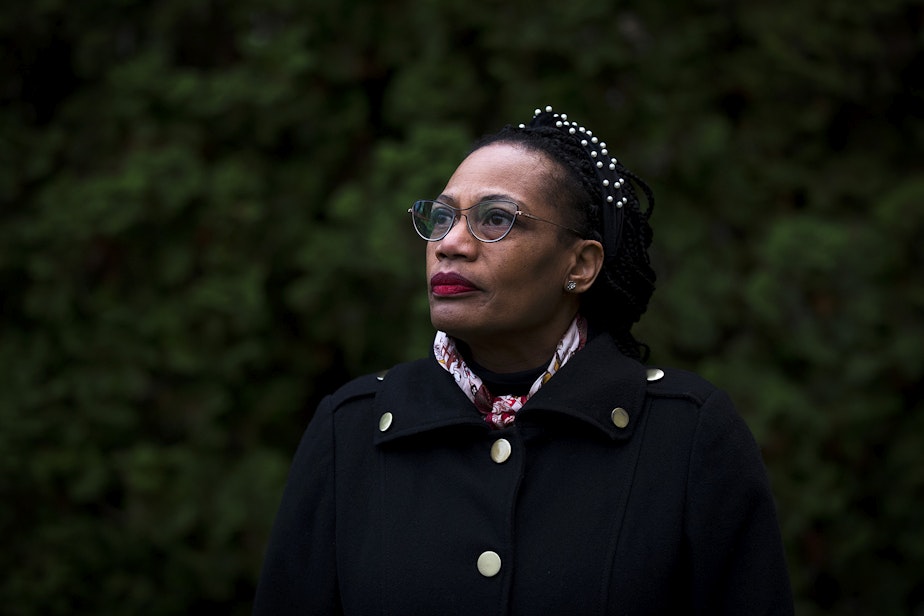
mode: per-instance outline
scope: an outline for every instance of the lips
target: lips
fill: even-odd
[[[438,273],[431,277],[430,285],[433,295],[444,296],[454,295],[476,291],[477,287],[473,283],[462,276],[454,273]]]

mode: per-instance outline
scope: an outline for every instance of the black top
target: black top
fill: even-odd
[[[546,370],[548,362],[537,368],[511,373],[502,373],[494,372],[485,368],[473,360],[465,358],[470,368],[481,378],[488,391],[494,397],[505,395],[519,396],[528,394],[533,384]]]

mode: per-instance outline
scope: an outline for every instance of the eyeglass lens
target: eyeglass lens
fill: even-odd
[[[422,200],[415,202],[412,212],[415,228],[424,239],[433,240],[442,239],[450,230],[457,219],[464,214],[470,231],[478,239],[484,241],[496,241],[506,235],[514,224],[517,214],[517,207],[512,203],[500,201],[485,201],[465,210],[459,210],[435,201]]]

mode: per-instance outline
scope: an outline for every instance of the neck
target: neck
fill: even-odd
[[[479,347],[473,343],[468,345],[473,358],[478,364],[493,372],[500,373],[510,373],[530,370],[547,364],[557,345],[557,341],[541,350],[533,349],[498,348],[496,344],[489,347]]]
[[[547,329],[543,332],[537,332],[508,337],[502,340],[489,336],[484,339],[470,337],[460,338],[467,345],[472,358],[480,365],[494,373],[510,373],[524,371],[546,366],[555,352],[558,345],[573,320],[573,315],[557,327]]]

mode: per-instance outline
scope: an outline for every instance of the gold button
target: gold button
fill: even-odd
[[[493,461],[499,464],[505,462],[510,457],[512,449],[509,441],[501,437],[494,442],[491,448],[490,454]]]
[[[391,427],[393,420],[393,416],[391,412],[386,412],[381,415],[379,422],[379,429],[382,433],[386,431]]]
[[[647,370],[647,374],[646,375],[647,381],[651,382],[659,380],[665,376],[663,370],[656,368],[652,368]]]
[[[615,407],[611,413],[611,419],[614,425],[619,428],[624,428],[628,425],[629,421],[629,416],[626,410],[620,407]]]
[[[499,555],[493,551],[485,551],[478,557],[477,564],[478,571],[485,577],[493,577],[500,571],[501,565],[501,560]]]

